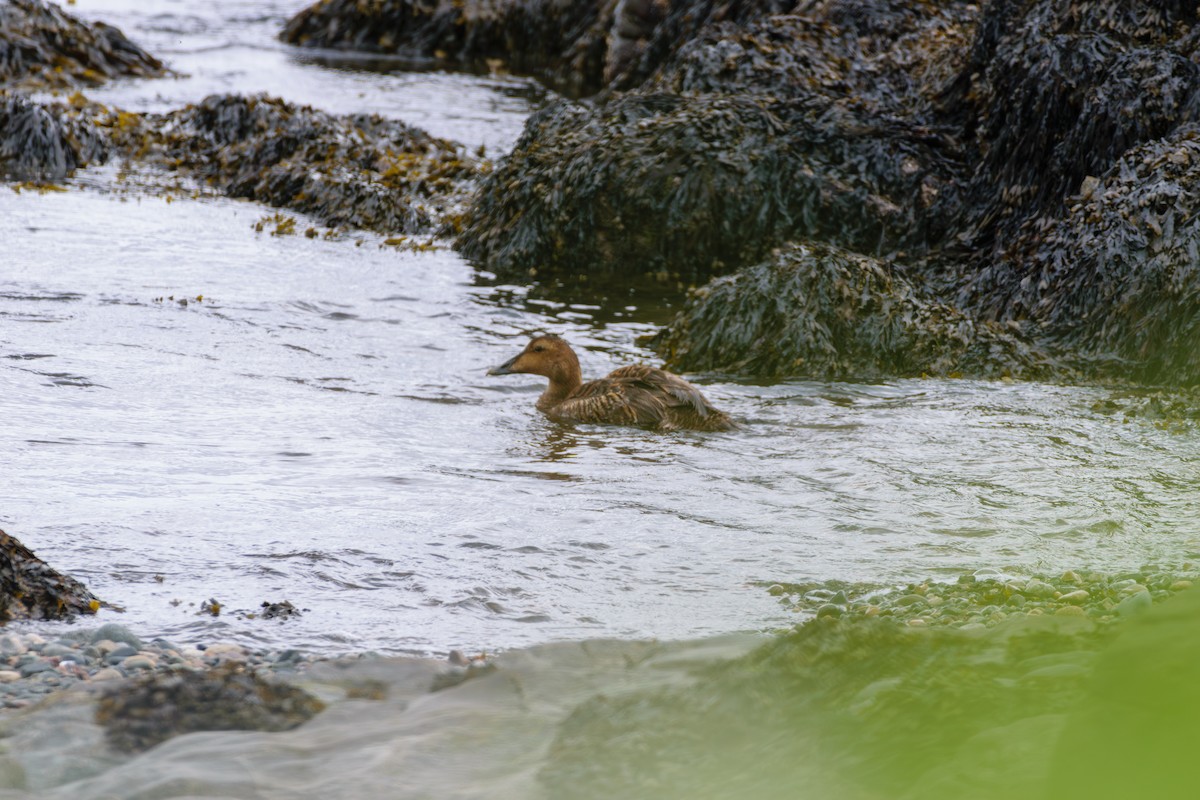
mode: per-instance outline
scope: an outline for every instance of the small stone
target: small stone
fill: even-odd
[[[1060,581],[1068,583],[1077,584],[1081,582],[1080,576],[1072,570],[1066,570],[1060,578]]]
[[[94,682],[99,682],[122,679],[125,677],[120,671],[112,667],[108,667],[100,670],[91,676],[90,680]]]
[[[94,657],[104,657],[120,646],[118,643],[107,639],[102,639],[93,642],[90,647],[85,649],[85,653]]]
[[[19,672],[11,670],[0,670],[0,683],[10,683],[20,679],[21,675]]]
[[[1181,579],[1170,584],[1169,589],[1171,591],[1180,591],[1191,587],[1193,584],[1192,580]]]
[[[1006,603],[1011,606],[1022,607],[1027,601],[1023,594],[1013,594],[1007,599]]]
[[[5,658],[22,655],[28,651],[28,646],[20,635],[10,634],[0,636],[0,657]]]
[[[930,607],[938,607],[943,605],[946,601],[942,597],[935,595],[926,595],[926,601]]]
[[[67,657],[74,658],[79,652],[73,648],[57,643],[49,643],[42,648],[40,652],[43,657]]]
[[[909,594],[903,596],[896,600],[896,604],[902,606],[908,606],[918,604],[926,605],[926,599],[919,594]]]
[[[768,594],[775,596],[779,596],[783,595],[787,593],[785,588],[780,584],[772,584],[767,590]]]
[[[43,646],[47,643],[47,640],[41,636],[35,633],[29,633],[25,635],[25,642],[29,648],[39,648]]]
[[[831,603],[828,603],[819,607],[816,613],[817,618],[829,617],[832,618],[840,618],[843,613],[843,609],[840,607]]]
[[[115,649],[108,653],[106,660],[111,664],[116,664],[139,652],[136,648],[128,644],[120,644]]]
[[[1055,591],[1054,587],[1050,584],[1036,579],[1031,579],[1024,588],[1024,593],[1030,596],[1041,598],[1047,598],[1052,596]]]
[[[113,642],[127,644],[134,648],[135,652],[142,648],[142,641],[124,626],[116,623],[108,623],[94,631],[91,638],[91,643],[96,644],[103,640],[109,640]]]
[[[146,670],[153,669],[156,665],[156,660],[145,654],[137,654],[128,657],[121,662],[121,667],[127,670]]]
[[[923,627],[928,624],[926,620],[919,617],[907,620],[907,626],[918,627]]]
[[[844,606],[849,603],[849,599],[844,591],[839,591],[829,599],[829,603],[837,605]]]
[[[875,617],[881,615],[881,609],[879,606],[871,604],[866,606],[866,607],[863,611],[864,616],[869,617]]]
[[[28,663],[20,668],[20,677],[27,678],[40,672],[51,671],[55,670],[55,665],[47,661],[38,660]]]
[[[206,660],[215,660],[219,661],[234,660],[240,660],[246,657],[245,649],[239,645],[230,643],[223,643],[208,646],[203,653]]]
[[[1064,602],[1078,605],[1083,603],[1090,597],[1090,593],[1086,590],[1080,589],[1062,595],[1059,599]]]
[[[1055,614],[1057,616],[1063,616],[1082,617],[1086,616],[1086,612],[1080,606],[1068,605],[1056,609]]]
[[[1151,596],[1148,591],[1143,589],[1143,591],[1130,595],[1116,605],[1115,609],[1118,614],[1122,616],[1128,616],[1150,608],[1153,604]]]

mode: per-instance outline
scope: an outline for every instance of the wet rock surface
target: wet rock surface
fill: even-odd
[[[469,2],[393,0],[365,3],[354,0],[334,0],[314,4],[291,19],[280,36],[284,41],[301,46],[392,54],[475,70],[497,68],[538,77],[555,88],[574,94],[592,93],[599,87],[605,53],[605,35],[617,0],[561,3],[550,0],[473,0]]]
[[[105,728],[107,741],[115,750],[135,752],[147,749],[174,736],[197,731],[236,730],[280,731],[295,728],[324,709],[324,703],[300,689],[283,683],[266,680],[239,663],[231,662],[207,671],[172,674],[153,674],[104,693],[96,706],[96,721]]]
[[[0,530],[0,623],[26,619],[63,619],[78,614],[95,614],[101,602],[80,582],[53,569],[15,538]]]
[[[57,89],[78,86],[94,86],[116,77],[159,77],[167,73],[161,62],[129,40],[118,28],[102,23],[85,23],[64,11],[57,5],[39,0],[7,0],[0,8],[0,88]]]
[[[100,134],[89,124],[71,117],[59,107],[40,104],[21,94],[0,95],[0,179],[19,181],[49,182],[63,180],[80,167],[106,161],[110,149]]]
[[[335,115],[266,96],[216,95],[167,114],[138,114],[90,102],[79,93],[65,102],[38,103],[20,96],[8,97],[0,108],[0,148],[10,144],[15,153],[0,162],[14,178],[56,180],[69,176],[74,169],[118,157],[130,165],[146,165],[220,193],[306,213],[328,226],[413,235],[455,232],[460,211],[485,164],[459,146],[401,122],[369,114]],[[30,141],[28,131],[38,131],[40,138]]]
[[[686,311],[651,342],[669,362],[687,371],[715,371],[781,377],[799,375],[819,380],[869,380],[893,376],[1042,377],[1052,372],[1053,358],[1027,340],[1018,328],[972,319],[961,311],[925,295],[893,264],[825,245],[811,244],[783,247],[762,263],[713,281],[692,293]]]

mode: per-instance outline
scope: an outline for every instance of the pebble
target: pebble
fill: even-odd
[[[27,707],[54,692],[81,684],[115,682],[156,672],[165,673],[208,670],[216,663],[242,661],[253,671],[263,670],[273,674],[281,668],[292,674],[304,671],[315,659],[294,649],[275,651],[252,650],[238,644],[218,642],[207,644],[180,646],[160,638],[144,641],[124,626],[110,622],[90,632],[71,633],[65,637],[49,640],[35,633],[7,632],[0,635],[0,711]]]
[[[1059,600],[1063,602],[1075,604],[1081,604],[1087,600],[1090,596],[1090,594],[1087,590],[1079,589],[1062,595]]]

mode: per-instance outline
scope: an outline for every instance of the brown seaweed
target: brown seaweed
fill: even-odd
[[[0,623],[18,619],[60,619],[69,618],[76,614],[95,614],[102,604],[82,583],[51,568],[18,540],[0,530]]]
[[[119,29],[104,23],[85,23],[53,4],[37,0],[9,0],[0,7],[0,88],[49,89],[97,85],[116,77],[158,77],[169,73],[161,62],[129,40]]]

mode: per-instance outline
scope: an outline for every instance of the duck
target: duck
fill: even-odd
[[[538,410],[555,422],[629,425],[668,431],[678,430],[727,431],[737,427],[729,415],[713,407],[697,388],[682,378],[665,370],[641,364],[620,367],[605,377],[584,383],[577,355],[564,339],[554,334],[534,336],[522,352],[505,362],[488,370],[488,375],[533,374],[549,378],[549,384],[537,402]]]

